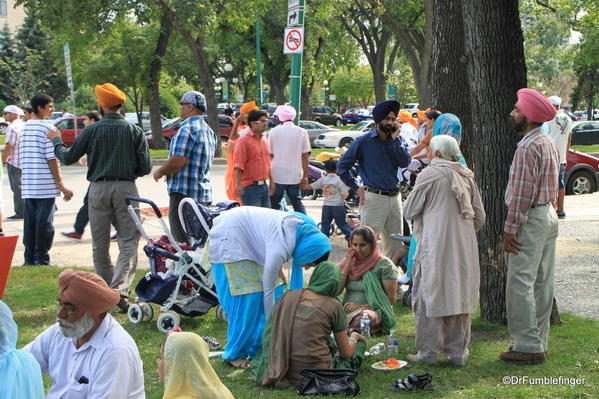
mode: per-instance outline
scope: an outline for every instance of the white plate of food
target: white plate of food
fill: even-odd
[[[407,361],[399,360],[398,360],[394,358],[393,358],[388,359],[383,361],[379,361],[371,365],[372,368],[376,370],[383,371],[391,371],[403,368],[404,367],[408,364]]]

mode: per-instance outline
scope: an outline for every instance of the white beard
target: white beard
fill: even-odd
[[[70,338],[74,338],[78,339],[82,337],[86,334],[93,328],[94,324],[94,320],[89,312],[85,312],[81,319],[73,323],[67,322],[65,319],[57,318],[62,333],[65,337]]]

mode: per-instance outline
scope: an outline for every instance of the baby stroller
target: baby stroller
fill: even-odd
[[[153,317],[153,309],[150,303],[160,304],[160,315],[157,320],[157,327],[160,332],[167,333],[180,325],[180,314],[191,317],[199,316],[204,314],[214,307],[219,307],[213,277],[211,271],[203,266],[207,266],[202,248],[197,249],[177,242],[163,219],[162,213],[153,201],[141,198],[126,197],[129,212],[141,234],[148,242],[144,247],[144,251],[149,258],[150,270],[136,286],[137,302],[131,305],[128,312],[128,320],[135,324],[145,321],[150,321]],[[131,202],[145,203],[151,206],[156,215],[165,235],[159,239],[151,239],[146,232],[137,213]],[[217,316],[224,313],[217,308]]]

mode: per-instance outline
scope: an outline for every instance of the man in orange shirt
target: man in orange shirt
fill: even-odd
[[[235,171],[235,194],[240,197],[244,205],[263,207],[270,208],[270,196],[274,191],[274,185],[270,176],[270,171],[271,161],[268,143],[263,136],[268,124],[267,114],[265,112],[253,110],[248,114],[248,124],[250,131],[238,139],[235,145],[234,163]],[[271,180],[270,187],[267,180]]]

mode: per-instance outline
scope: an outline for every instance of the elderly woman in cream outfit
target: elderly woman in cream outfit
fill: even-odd
[[[453,137],[442,135],[432,138],[430,145],[430,165],[420,174],[415,187],[407,199],[404,209],[406,219],[414,221],[414,232],[418,245],[414,260],[413,306],[415,315],[417,355],[408,355],[412,361],[421,361],[431,364],[436,363],[439,353],[444,352],[455,365],[465,365],[469,356],[468,348],[471,323],[470,314],[475,313],[478,300],[479,280],[479,259],[476,232],[484,226],[486,216],[479,192],[474,179],[474,173],[460,162],[461,156],[458,143]]]

